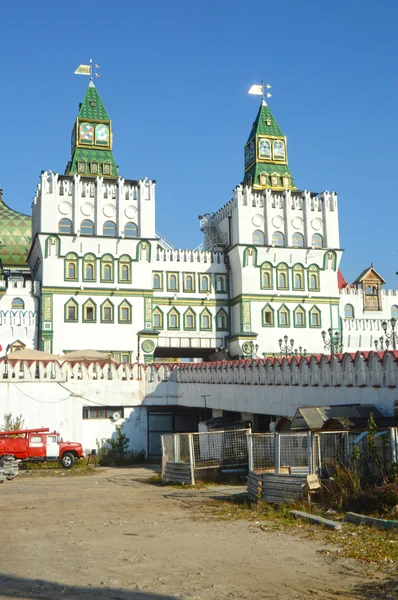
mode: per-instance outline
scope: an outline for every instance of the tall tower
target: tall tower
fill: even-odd
[[[101,175],[105,178],[115,178],[118,174],[118,168],[115,163],[112,151],[112,136],[111,121],[95,86],[91,79],[83,101],[79,107],[79,112],[72,130],[71,151],[71,159],[68,163],[64,175],[72,175],[77,173],[83,176],[97,176]]]
[[[287,150],[287,141],[264,99],[263,99],[245,146],[245,168],[244,183],[255,189],[262,189],[283,190],[287,189],[296,190],[288,165]]]

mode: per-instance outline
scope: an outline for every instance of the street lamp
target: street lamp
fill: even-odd
[[[294,344],[294,339],[290,339],[290,345],[289,347],[288,341],[288,337],[286,334],[283,339],[279,339],[279,344],[281,352],[285,354],[286,357],[293,354]],[[284,344],[283,346],[283,342],[284,340]]]
[[[390,320],[391,329],[391,333],[387,334],[388,322],[384,320],[381,324],[384,332],[385,340],[382,335],[379,340],[375,340],[375,346],[378,351],[378,346],[380,342],[380,349],[384,351],[384,343],[387,350],[388,350],[391,343],[393,350],[396,350],[398,341],[398,331],[396,331],[397,327],[397,320],[393,316]]]
[[[332,328],[328,329],[329,340],[326,342],[326,332],[322,330],[321,334],[323,339],[325,351],[326,350],[330,349],[330,354],[332,355],[338,353],[342,351],[343,345],[341,341],[339,332],[337,331],[333,334]]]
[[[243,344],[242,348],[244,355],[245,358],[251,358],[249,359],[257,358],[257,354],[259,347],[259,345],[254,343],[253,341],[248,341]]]

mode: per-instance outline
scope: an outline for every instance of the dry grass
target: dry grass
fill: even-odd
[[[381,531],[373,527],[344,523],[342,531],[331,531],[322,526],[295,519],[289,513],[293,508],[304,511],[322,515],[333,520],[342,520],[343,514],[331,516],[319,511],[315,505],[302,504],[288,505],[274,505],[263,502],[237,502],[232,500],[221,502],[214,501],[212,505],[220,518],[228,520],[240,519],[258,523],[261,529],[267,522],[267,529],[271,527],[285,530],[290,533],[306,535],[310,538],[331,543],[337,545],[337,550],[324,550],[324,552],[336,557],[353,558],[365,563],[369,563],[384,567],[391,571],[398,569],[398,529],[386,531]]]

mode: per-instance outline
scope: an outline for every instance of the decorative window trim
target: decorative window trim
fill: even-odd
[[[102,165],[102,171],[103,175],[112,175],[112,165],[110,162],[106,161],[104,161],[104,163]]]
[[[273,267],[271,263],[269,262],[263,262],[260,268],[260,285],[261,289],[273,289]],[[268,272],[270,276],[270,284],[269,286],[265,286],[263,282],[263,274],[264,272]]]
[[[119,258],[118,271],[118,282],[124,284],[130,284],[132,281],[132,275],[131,262],[130,257],[126,256],[128,255],[124,255]],[[126,266],[128,270],[127,275],[128,275],[126,279],[122,279],[122,268]]]
[[[274,327],[275,325],[275,310],[268,302],[263,308],[261,312],[262,320],[262,326],[265,327]],[[267,323],[265,319],[265,313],[270,311],[271,315],[271,323]]]
[[[174,307],[168,312],[167,317],[167,329],[170,330],[180,330],[180,314],[178,310]],[[170,325],[170,318],[172,315],[176,315],[177,319],[177,324],[175,327]]]
[[[315,305],[310,309],[309,314],[309,327],[312,328],[321,328],[322,326],[322,313],[320,309]],[[318,314],[319,318],[319,323],[316,325],[312,324],[312,316],[314,313],[314,312]]]
[[[227,312],[222,308],[220,308],[216,314],[216,320],[215,318],[216,327],[216,331],[228,331],[229,327],[229,321]],[[225,320],[225,327],[220,327],[218,323],[218,320],[220,316],[224,316]]]
[[[320,270],[318,266],[319,265],[310,265],[308,268],[307,273],[307,277],[308,291],[313,292],[319,292],[320,290]],[[316,277],[316,282],[317,284],[315,288],[311,284],[311,275],[315,275]]]
[[[253,246],[247,246],[244,251],[243,254],[243,267],[247,267],[248,265],[248,255],[249,253],[253,254],[253,266],[258,266],[257,263],[257,249]]]
[[[100,279],[101,283],[114,283],[115,276],[114,269],[114,258],[112,257],[108,257],[108,255],[101,257],[101,266]],[[110,279],[105,279],[104,274],[104,269],[106,265],[110,266],[111,270],[111,275]]]
[[[153,271],[152,274],[152,289],[156,291],[163,291],[163,272],[155,271]],[[158,275],[160,280],[160,285],[158,288],[154,287],[154,279],[155,275]]]
[[[73,323],[77,323],[79,320],[79,306],[77,302],[72,298],[71,298],[65,303],[64,308],[64,322]],[[72,305],[75,307],[76,313],[76,318],[74,319],[69,319],[68,316],[68,307]]]
[[[189,272],[185,273],[184,271],[183,276],[183,291],[187,293],[195,293],[196,291],[195,273],[193,272]],[[192,289],[188,289],[186,285],[186,283],[187,277],[191,277],[192,281]]]
[[[90,298],[88,298],[84,303],[82,307],[82,322],[84,323],[88,323],[95,324],[97,321],[97,306],[94,301]],[[86,316],[86,310],[89,306],[93,308],[94,319],[87,319]]]
[[[64,280],[67,281],[79,281],[79,260],[76,254],[74,253],[68,253],[65,258],[64,261]],[[73,264],[75,268],[75,277],[69,277],[68,273],[69,265],[70,265]]]
[[[196,330],[196,314],[190,306],[184,313],[183,318],[183,329],[188,331],[192,331]],[[188,327],[187,322],[187,317],[192,315],[193,319],[193,325],[192,327]]]
[[[302,305],[298,305],[294,310],[293,313],[293,317],[294,327],[297,328],[305,328],[306,326],[306,312]],[[303,315],[303,321],[302,325],[297,323],[297,319],[296,317],[299,312]]]
[[[293,267],[292,272],[292,289],[296,291],[304,291],[305,289],[305,274],[303,265],[299,264],[295,264]],[[299,274],[301,278],[301,286],[296,286],[296,275]]]
[[[277,282],[276,280],[278,290],[289,290],[289,269],[286,263],[280,263],[276,268],[276,272]],[[283,273],[284,273],[286,278],[286,286],[281,286],[279,280],[279,275]]]
[[[290,311],[288,307],[284,304],[282,304],[277,313],[278,317],[278,326],[281,327],[290,327],[291,320],[290,315]],[[282,324],[281,321],[280,316],[282,312],[286,312],[287,314],[287,322],[286,324]]]
[[[350,319],[354,319],[355,317],[355,310],[353,305],[349,303],[348,303],[344,305],[344,318]],[[347,316],[346,314],[346,310],[349,306],[350,307],[352,314],[351,316]],[[391,309],[391,313],[393,308],[393,306]]]
[[[96,282],[97,276],[97,262],[96,257],[90,258],[86,255],[83,259],[83,275],[82,280],[85,282]],[[86,273],[86,269],[89,264],[93,264],[93,278],[88,278]]]
[[[286,145],[285,140],[277,139],[273,141],[272,146],[272,160],[282,162],[286,162]],[[283,143],[284,153],[283,159],[281,156],[276,156],[275,153],[275,145],[279,143]]]
[[[153,329],[159,330],[163,330],[164,326],[164,314],[162,310],[157,306],[156,306],[153,311],[153,315],[157,313],[160,317],[160,324],[159,326],[155,326],[153,322]]]
[[[215,276],[215,290],[216,294],[227,294],[228,292],[228,284],[227,275],[225,274],[216,273]],[[218,291],[217,287],[218,279],[221,278],[224,283],[223,284],[223,289]]]
[[[199,288],[199,293],[210,294],[212,290],[211,287],[211,280],[210,275],[206,274],[198,274]],[[203,281],[206,280],[207,282],[207,289],[203,289],[202,285],[202,281]]]
[[[200,331],[213,331],[212,315],[210,311],[206,308],[200,313]],[[209,327],[205,327],[203,324],[203,317],[205,316],[209,316]]]
[[[179,272],[167,272],[167,291],[170,292],[179,292],[180,289]],[[174,289],[170,288],[170,280],[171,276],[175,276],[176,278],[176,288]]]
[[[114,304],[108,299],[101,304],[100,311],[100,319],[101,323],[112,324],[114,323]],[[111,319],[104,319],[104,309],[108,307],[111,308]]]
[[[58,235],[52,235],[47,237],[45,244],[45,259],[52,255],[52,251],[51,253],[50,248],[51,246],[55,246],[55,252],[54,256],[57,257],[59,256],[60,242]]]
[[[132,306],[128,300],[124,299],[118,306],[118,323],[121,324],[125,324],[132,323]],[[128,318],[126,319],[122,319],[121,314],[121,312],[123,308],[128,308]]]
[[[90,161],[90,174],[96,175],[100,175],[101,173],[100,163],[97,161]]]

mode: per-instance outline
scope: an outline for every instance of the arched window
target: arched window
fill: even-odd
[[[128,255],[124,255],[120,257],[119,262],[119,281],[122,282],[131,282],[131,271],[130,258]]]
[[[179,329],[179,316],[180,316],[178,312],[174,307],[168,314],[168,329]]]
[[[317,248],[322,248],[323,246],[323,240],[322,235],[318,234],[313,234],[312,239],[312,247]]]
[[[153,289],[160,290],[158,289],[162,289],[162,278],[160,273],[154,273],[153,276]]]
[[[261,285],[262,289],[272,289],[273,285],[272,276],[272,267],[271,263],[266,262],[268,263],[263,263],[261,267]]]
[[[126,300],[125,300],[118,306],[119,323],[131,323],[132,321],[132,312],[130,303]]]
[[[71,234],[72,232],[72,222],[70,219],[64,218],[59,221],[58,232],[60,233],[67,234]]]
[[[102,256],[101,263],[101,282],[114,282],[114,264],[113,257],[109,254]]]
[[[321,314],[320,310],[316,307],[313,307],[310,311],[310,327],[321,327]]]
[[[346,304],[344,308],[344,317],[347,318],[354,318],[354,307],[350,304]]]
[[[80,229],[82,235],[87,235],[91,236],[94,235],[94,224],[91,220],[87,219],[86,219],[82,221]]]
[[[304,290],[304,270],[303,266],[298,264],[294,266],[293,271],[293,289],[298,290]]]
[[[283,246],[285,245],[284,236],[281,232],[274,232],[273,236],[272,237],[272,244],[275,246]]]
[[[78,306],[74,299],[70,299],[65,305],[65,321],[72,322],[77,322],[78,320]]]
[[[90,262],[91,263],[85,263],[84,268],[84,279],[90,281],[94,280],[94,264]]]
[[[178,282],[177,275],[175,274],[168,274],[168,291],[178,291]]]
[[[109,264],[105,264],[103,268],[103,279],[106,281],[111,281],[112,277],[112,269],[110,265]]]
[[[86,301],[86,302],[83,306],[83,321],[86,322],[92,323],[96,321],[96,306],[94,302],[90,299]]]
[[[312,291],[319,291],[320,287],[319,286],[319,269],[316,265],[312,265],[309,267],[308,274],[308,282],[309,290]]]
[[[277,268],[277,285],[278,289],[288,289],[288,269],[286,264],[285,263],[281,263]]]
[[[391,317],[394,318],[398,320],[398,306],[394,305],[391,309]]]
[[[200,292],[202,292],[206,293],[210,291],[210,279],[208,275],[200,275]]]
[[[120,266],[120,280],[123,281],[128,281],[129,279],[129,266],[124,264]]]
[[[281,140],[275,140],[273,144],[273,157],[274,159],[283,160],[285,159],[285,145],[283,141]]]
[[[252,238],[253,244],[256,245],[264,245],[265,243],[264,233],[263,232],[259,230],[255,230],[253,233]]]
[[[25,306],[24,301],[20,298],[13,298],[11,306],[12,309],[18,309],[20,310],[25,308]]]
[[[196,328],[196,316],[192,309],[189,309],[185,312],[184,317],[184,329],[188,330],[192,330]]]
[[[294,323],[295,327],[305,327],[306,324],[305,319],[305,313],[304,309],[300,306],[299,306],[295,309],[294,314]]]
[[[216,280],[216,291],[219,292],[225,292],[226,290],[226,277],[223,275],[217,275]]]
[[[293,247],[303,247],[304,245],[304,238],[302,234],[297,232],[293,234],[292,239]]]
[[[106,221],[103,226],[103,235],[116,237],[117,233],[117,229],[115,223],[111,221]]]
[[[134,238],[138,237],[138,227],[135,223],[131,222],[127,222],[125,226],[124,231],[124,237],[129,238]]]
[[[184,291],[189,292],[195,291],[194,290],[194,276],[191,274],[185,274],[184,277]]]

